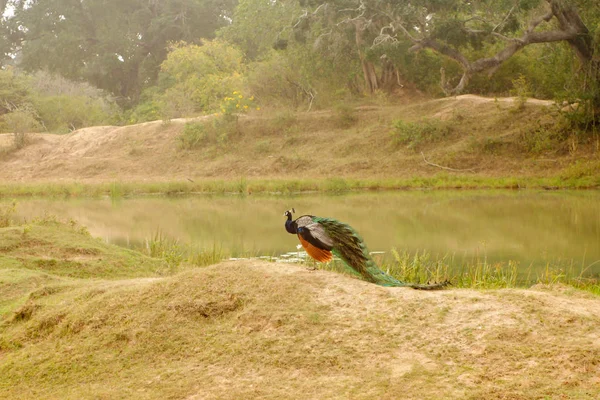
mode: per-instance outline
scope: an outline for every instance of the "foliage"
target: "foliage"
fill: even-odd
[[[9,205],[4,204],[0,204],[0,228],[9,227],[12,223],[12,217],[16,211],[16,207],[17,205],[16,201],[13,200]]]
[[[28,77],[23,74],[18,73],[14,68],[8,68],[6,69],[0,69],[0,115],[7,113],[16,108],[30,101],[32,89]]]
[[[525,106],[528,97],[530,97],[532,93],[529,85],[524,75],[520,74],[517,78],[512,81],[513,87],[511,94],[516,97],[515,104],[515,110],[523,110]]]
[[[98,125],[108,122],[113,118],[111,109],[104,104],[102,100],[96,100],[81,96],[58,95],[60,96],[48,96],[37,98],[36,105],[41,121],[44,121],[45,128],[50,131],[60,133],[64,133],[88,126]]]
[[[233,0],[176,0],[164,2],[159,1],[129,0],[114,2],[95,0],[74,3],[70,0],[44,1],[39,0],[29,1],[12,1],[15,15],[5,20],[8,30],[5,37],[12,46],[20,48],[21,66],[29,70],[46,69],[74,80],[83,79],[118,96],[121,103],[126,104],[136,100],[143,88],[156,82],[160,65],[167,55],[166,47],[169,42],[184,40],[196,40],[201,37],[212,37],[216,29],[226,24],[228,16],[234,5]]]
[[[435,119],[425,119],[418,122],[407,122],[399,119],[392,122],[393,129],[390,133],[393,143],[407,145],[407,148],[415,150],[424,144],[436,142],[448,136],[452,131],[452,127],[449,123]]]
[[[576,162],[568,166],[561,174],[561,178],[566,179],[577,179],[587,177],[592,177],[598,174],[598,171],[600,171],[600,160],[577,160]]]
[[[15,132],[21,134],[29,132],[45,131],[62,133],[88,126],[99,124],[115,122],[119,117],[119,110],[111,99],[107,97],[103,92],[84,83],[76,83],[55,75],[42,71],[29,75],[10,69],[0,71],[0,92],[5,100],[0,106],[0,131],[9,132]]]
[[[289,29],[293,21],[293,17],[299,12],[299,5],[297,1],[245,0],[240,0],[237,5],[233,14],[233,23],[220,29],[217,33],[219,37],[237,46],[249,60],[258,60],[268,58],[271,48],[287,48]]]
[[[191,115],[202,112],[206,113],[217,110],[223,98],[229,95],[236,89],[244,86],[244,65],[242,61],[242,54],[232,46],[222,41],[204,41],[202,45],[198,45],[181,42],[172,45],[166,59],[161,65],[161,71],[158,86],[147,89],[142,96],[142,102],[135,110],[131,118],[132,122],[139,122],[150,119],[154,119],[158,116],[164,119]]]
[[[342,104],[335,107],[335,116],[336,126],[342,129],[347,129],[355,125],[358,121],[358,117],[353,107],[343,104]]]
[[[233,91],[231,96],[224,97],[219,106],[220,112],[216,115],[222,115],[226,119],[237,119],[237,115],[242,113],[246,113],[253,106],[254,96],[249,97],[245,97],[241,92],[237,91]],[[256,110],[260,110],[260,107],[256,107]]]
[[[39,125],[36,119],[36,113],[32,106],[28,104],[25,104],[2,116],[2,120],[6,130],[13,133],[14,137],[14,148],[20,149],[26,146],[28,141],[27,134],[30,132],[34,132],[39,129]]]
[[[190,150],[200,145],[207,137],[206,127],[205,123],[201,122],[187,122],[184,127],[180,135],[178,136],[179,146],[182,149]]]
[[[574,129],[594,131],[600,106],[599,67],[597,60],[587,64],[575,44],[584,42],[592,55],[600,49],[600,10],[593,0],[539,0],[462,2],[457,0],[418,0],[410,3],[387,0],[336,0],[322,3],[312,0],[176,0],[167,2],[128,0],[115,3],[93,0],[75,4],[70,0],[58,0],[50,2],[13,0],[14,16],[5,16],[0,33],[0,48],[7,63],[0,72],[0,115],[7,113],[6,104],[32,104],[41,129],[63,132],[91,124],[120,122],[120,111],[113,106],[115,101],[127,107],[122,121],[131,123],[218,111],[222,99],[236,89],[253,94],[262,105],[306,109],[329,107],[364,94],[394,96],[409,88],[440,96],[459,85],[462,72],[470,71],[464,90],[478,94],[503,96],[524,89],[519,97],[554,98],[576,106],[564,112]],[[562,4],[564,9],[578,16],[590,33],[581,35],[582,41],[534,43],[523,47],[499,64],[496,56],[526,33],[532,21],[546,13],[552,4]],[[554,15],[549,22],[540,22],[535,35],[569,30]],[[40,78],[11,72],[7,62],[30,71],[51,71]],[[106,90],[113,98],[100,93],[95,87]],[[58,74],[71,80],[60,81]],[[78,90],[65,90],[79,85]]]
[[[563,133],[558,129],[553,129],[552,127],[540,126],[527,130],[520,135],[520,145],[524,148],[526,152],[534,154],[540,154],[557,148],[559,143],[564,139]]]
[[[281,54],[276,52],[272,52],[269,57],[257,62],[250,64],[248,68],[248,84],[249,90],[259,98],[263,104],[276,104],[280,106],[294,108],[298,107],[304,100],[305,93],[302,88],[306,87],[306,83],[302,81],[299,70],[293,66],[293,64],[286,54]]]

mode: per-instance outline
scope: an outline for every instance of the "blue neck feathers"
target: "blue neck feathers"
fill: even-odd
[[[287,219],[285,223],[285,227],[287,232],[291,234],[296,234],[297,232],[297,226],[295,222],[293,221],[292,220],[291,215],[288,215]]]

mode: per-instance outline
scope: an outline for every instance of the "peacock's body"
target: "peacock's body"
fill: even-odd
[[[292,213],[296,211],[292,209],[285,212],[287,219],[285,223],[286,231],[291,234],[297,234],[301,244],[308,254],[318,262],[328,262],[336,255],[356,274],[365,280],[382,286],[407,287],[426,290],[439,289],[447,284],[423,285],[402,282],[387,274],[378,267],[372,258],[364,242],[357,232],[350,226],[331,218],[325,218],[309,215],[304,215],[292,221]]]

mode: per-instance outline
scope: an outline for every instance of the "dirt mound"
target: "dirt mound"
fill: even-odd
[[[569,289],[498,290],[494,291],[452,290],[425,292],[404,288],[384,288],[332,272],[309,271],[299,266],[240,260],[188,271],[173,277],[119,281],[86,281],[61,292],[32,296],[18,313],[24,318],[4,318],[0,324],[0,398],[128,398],[151,399],[175,398],[198,399],[279,398],[318,399],[341,398],[469,399],[596,398],[600,382],[600,303],[596,297]]]
[[[458,169],[474,170],[485,175],[528,174],[547,174],[551,168],[560,169],[563,165],[561,155],[553,154],[554,161],[551,165],[525,161],[529,156],[520,153],[514,144],[522,142],[521,135],[541,129],[539,125],[549,118],[544,107],[551,102],[529,99],[523,112],[515,112],[514,98],[492,99],[469,95],[394,106],[378,106],[358,107],[351,111],[320,111],[304,113],[265,112],[239,118],[237,133],[219,134],[217,138],[205,139],[193,150],[181,149],[179,139],[187,119],[178,119],[165,123],[158,121],[122,127],[104,126],[81,129],[64,136],[41,134],[32,135],[29,146],[17,151],[0,153],[0,179],[8,181],[166,181],[190,179],[255,177],[268,178],[303,178],[309,170],[313,178],[336,176],[362,178],[373,177],[400,177],[433,175],[442,171],[424,163],[419,153],[424,150],[430,161]],[[412,145],[399,145],[390,138],[393,120],[418,121],[425,119],[438,119],[452,124],[452,134],[437,138],[417,137]],[[0,135],[0,147],[6,149],[10,141],[10,135]],[[586,152],[582,144],[578,151]]]

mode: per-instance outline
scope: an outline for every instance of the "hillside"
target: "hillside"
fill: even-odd
[[[250,398],[285,399],[383,398],[430,399],[515,399],[548,398],[596,399],[600,384],[600,301],[593,295],[562,286],[479,291],[459,289],[425,292],[404,288],[384,288],[333,272],[309,270],[300,266],[250,260],[224,262],[207,268],[190,268],[164,276],[147,257],[97,242],[79,228],[46,221],[22,227],[0,228],[0,239],[15,261],[0,263],[0,398],[89,399],[93,398],[178,399],[229,399]],[[106,267],[87,271],[84,279],[70,270],[75,262],[85,266],[89,262],[102,262]],[[9,243],[15,232],[32,238],[16,247]],[[114,268],[133,259],[140,263],[139,270]],[[38,249],[43,244],[57,248],[43,257]],[[29,256],[46,262],[19,262]]]
[[[167,181],[193,179],[269,178],[330,177],[365,178],[392,178],[452,173],[475,176],[550,176],[559,174],[578,160],[598,162],[597,143],[565,136],[557,125],[557,116],[549,102],[529,99],[522,110],[517,109],[515,99],[490,99],[466,95],[456,97],[389,106],[366,106],[296,114],[278,111],[266,111],[240,117],[236,133],[213,138],[205,137],[193,149],[182,149],[179,140],[187,120],[158,121],[122,127],[106,126],[81,129],[66,135],[37,134],[30,136],[30,144],[21,150],[7,151],[12,135],[0,135],[0,179],[13,182],[52,181],[104,182],[111,181]],[[394,131],[395,120],[404,120],[404,125]],[[203,117],[206,124],[211,124],[210,117]],[[439,166],[459,170],[454,172]]]

